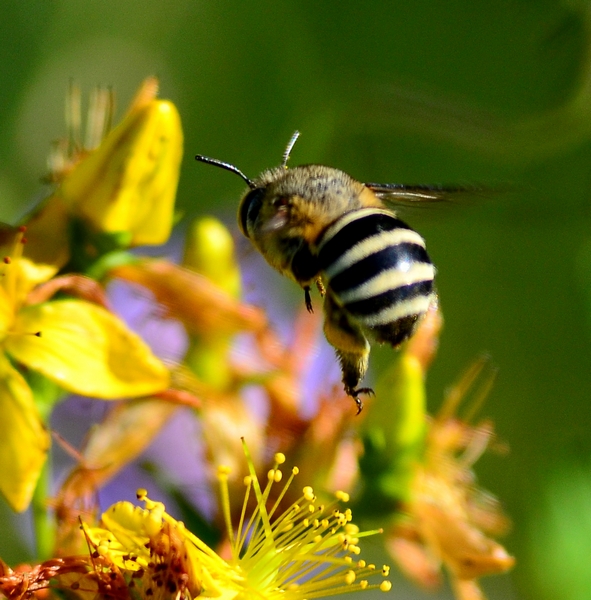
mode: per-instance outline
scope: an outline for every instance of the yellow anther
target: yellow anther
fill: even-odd
[[[335,497],[340,501],[345,502],[349,502],[350,497],[349,494],[343,491],[339,490],[340,491],[335,492]]]
[[[313,502],[316,498],[314,494],[313,488],[310,486],[305,486],[303,489],[303,494],[305,499],[309,502]]]

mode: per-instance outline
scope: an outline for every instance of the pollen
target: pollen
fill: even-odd
[[[344,502],[349,502],[350,497],[349,494],[343,491],[339,490],[340,491],[335,492],[335,496],[339,501]]]
[[[278,469],[270,469],[268,473],[268,479],[273,482],[278,483],[281,481],[282,477],[282,471]]]
[[[307,486],[303,488],[303,494],[305,499],[309,502],[314,502],[316,498],[314,494],[313,488],[311,486]]]

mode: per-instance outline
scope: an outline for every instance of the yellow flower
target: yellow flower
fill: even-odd
[[[168,239],[173,222],[173,211],[182,153],[182,132],[179,114],[172,102],[157,99],[158,83],[155,78],[148,78],[143,84],[122,122],[107,135],[98,148],[85,157],[64,180],[58,193],[76,212],[95,226],[98,230],[112,233],[130,232],[132,245],[164,243]]]
[[[158,81],[152,77],[144,81],[121,123],[109,131],[113,100],[111,93],[98,89],[91,100],[85,141],[80,140],[80,92],[74,87],[68,95],[68,138],[54,150],[50,159],[51,179],[58,183],[58,188],[26,222],[32,233],[32,242],[27,249],[27,256],[35,261],[64,266],[70,257],[69,237],[72,229],[72,216],[80,219],[89,226],[82,250],[90,255],[100,252],[87,237],[96,232],[116,235],[118,246],[159,245],[168,239],[173,224],[175,196],[179,178],[183,139],[180,117],[174,103],[157,99]]]
[[[12,258],[7,257],[0,282],[0,398],[5,432],[0,442],[0,489],[15,510],[24,511],[29,504],[49,446],[49,437],[40,419],[31,390],[22,375],[13,365],[10,359],[40,373],[64,389],[75,393],[109,399],[140,396],[156,393],[168,388],[169,372],[138,336],[129,331],[119,319],[102,307],[83,300],[66,299],[27,305],[28,295],[35,286],[48,280],[55,274],[55,267],[37,265],[22,257],[23,233],[21,229]]]
[[[246,480],[246,490],[240,523],[236,533],[231,526],[227,481],[228,470],[220,467],[219,474],[224,515],[227,522],[231,557],[226,561],[166,512],[163,503],[150,501],[142,489],[137,496],[146,503],[143,510],[125,501],[115,504],[104,513],[101,528],[84,528],[99,556],[113,562],[126,576],[140,598],[167,599],[188,599],[196,596],[234,600],[257,600],[278,598],[289,600],[320,598],[340,593],[378,588],[387,592],[392,586],[385,578],[379,583],[369,583],[368,578],[382,578],[388,574],[388,567],[377,568],[358,559],[360,538],[377,532],[360,532],[351,522],[351,512],[338,510],[336,501],[325,505],[320,504],[310,487],[305,487],[299,501],[284,510],[279,510],[280,502],[297,473],[295,469],[269,509],[271,489],[283,479],[279,466],[286,460],[282,454],[277,454],[275,467],[269,472],[267,486],[262,490],[247,453],[250,475]],[[256,506],[252,514],[247,517],[247,507],[251,494],[255,496]],[[347,501],[347,494],[337,493],[337,500]]]

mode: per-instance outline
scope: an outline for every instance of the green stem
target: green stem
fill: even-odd
[[[36,542],[36,549],[37,559],[41,561],[49,559],[53,554],[55,543],[55,527],[54,520],[48,505],[48,499],[50,496],[51,474],[51,450],[50,450],[36,486],[32,502],[32,508],[33,524]]]

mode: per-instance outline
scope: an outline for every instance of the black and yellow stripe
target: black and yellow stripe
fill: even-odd
[[[386,342],[396,346],[412,335],[417,322],[427,311],[433,300],[435,269],[425,249],[425,243],[422,237],[390,212],[377,208],[365,208],[346,213],[325,230],[318,241],[315,249],[327,289],[337,304],[347,311],[358,325],[379,342]]]

